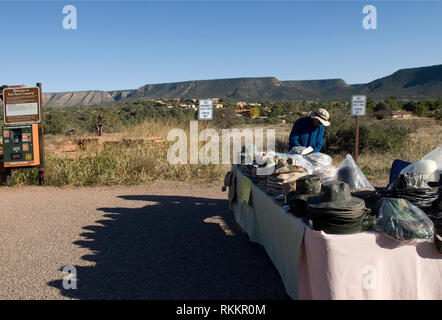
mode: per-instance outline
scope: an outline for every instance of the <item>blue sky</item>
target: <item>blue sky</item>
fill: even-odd
[[[32,85],[41,81],[45,92],[61,91],[135,89],[145,84],[193,80],[244,77],[274,76],[281,80],[296,80],[341,78],[350,83],[363,83],[388,75],[401,68],[442,64],[442,1],[309,1],[267,1],[133,1],[48,1],[0,1],[0,28],[1,32],[0,59],[0,84],[21,84]],[[73,4],[77,8],[78,30],[63,30],[63,6]],[[377,7],[377,30],[365,30],[362,26],[363,17],[362,8],[369,3]]]

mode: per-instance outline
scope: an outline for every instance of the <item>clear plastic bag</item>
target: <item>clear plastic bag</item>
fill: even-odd
[[[373,225],[374,230],[383,233],[396,240],[403,241],[413,241],[417,239],[429,239],[433,237],[434,231],[434,224],[423,211],[406,200],[405,199],[391,198],[382,198],[378,202],[375,210],[377,217]]]
[[[337,179],[346,183],[350,186],[351,192],[361,188],[365,188],[374,190],[375,189],[368,181],[365,176],[360,169],[356,164],[351,155],[347,154],[346,157],[338,168],[336,177]]]
[[[291,154],[287,156],[294,160],[295,160],[297,165],[301,166],[306,169],[309,174],[312,174],[315,167],[312,163],[299,154]]]
[[[442,146],[438,146],[438,147],[423,157],[421,160],[431,160],[435,162],[437,167],[436,171],[432,174],[427,177],[426,181],[429,182],[438,182],[442,173]]]
[[[437,166],[435,161],[431,160],[420,160],[415,162],[414,162],[409,165],[403,169],[402,169],[400,173],[403,174],[413,173],[422,175],[424,181],[425,181],[437,170]]]
[[[332,164],[332,158],[328,155],[323,153],[317,152],[315,153],[311,153],[307,155],[305,155],[305,159],[306,159],[316,166],[320,165],[323,166],[328,166]]]
[[[315,174],[319,176],[322,184],[329,182],[335,179],[337,172],[337,168],[331,165],[324,166],[320,165],[313,168],[313,174]]]
[[[295,146],[288,152],[291,154],[301,154],[306,148],[307,147],[301,146]]]
[[[437,169],[442,170],[442,146],[438,146],[438,147],[423,157],[421,160],[431,160],[435,161],[437,168]]]

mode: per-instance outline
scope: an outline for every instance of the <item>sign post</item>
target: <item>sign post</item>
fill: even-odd
[[[13,86],[3,86],[2,97],[3,103],[4,125],[2,129],[3,153],[3,165],[5,169],[6,183],[10,186],[11,178],[11,171],[13,168],[34,167],[39,167],[39,184],[43,184],[44,174],[44,140],[42,108],[42,88],[41,83],[37,83],[35,87]]]
[[[352,96],[351,100],[352,106],[352,116],[356,116],[355,148],[354,156],[354,160],[357,164],[358,157],[359,147],[359,117],[361,116],[365,116],[366,114],[366,96],[362,95],[358,95],[360,96]]]
[[[213,118],[213,103],[211,99],[204,99],[206,100],[201,100],[199,101],[198,120],[203,120],[204,128],[204,130],[207,129],[207,120],[212,120]],[[205,140],[205,135],[204,138]]]

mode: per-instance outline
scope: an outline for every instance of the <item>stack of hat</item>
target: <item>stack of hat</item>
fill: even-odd
[[[267,180],[266,189],[267,193],[273,196],[278,195],[283,193],[283,184],[295,181],[301,177],[307,175],[306,169],[302,167],[293,164],[285,159],[277,159],[277,162],[274,168],[274,172],[268,176]]]
[[[348,234],[361,232],[367,230],[372,227],[375,217],[370,209],[366,208],[364,200],[352,196],[349,185],[340,181],[334,181],[321,185],[321,196],[310,198],[307,202],[307,216],[312,221],[314,230],[322,230],[327,233],[334,234]]]
[[[252,171],[253,166],[255,163],[254,158],[257,153],[257,150],[255,145],[251,144],[247,144],[243,146],[242,145],[241,153],[238,154],[239,156],[240,161],[239,166],[242,172],[246,177],[251,178],[252,178]]]
[[[268,175],[272,173],[276,164],[275,152],[261,152],[255,154],[256,161],[251,167],[251,178],[253,182],[259,186],[264,189],[266,188],[267,180]],[[280,158],[282,157],[277,157]]]
[[[296,191],[288,193],[287,197],[287,201],[290,207],[290,212],[295,215],[299,217],[307,217],[307,211],[306,207],[308,198],[319,196],[321,189],[321,182],[319,176],[315,175],[307,175],[300,178],[296,181]]]
[[[245,165],[241,164],[241,170],[244,175],[249,178],[253,177],[252,176],[252,165]]]
[[[383,192],[383,196],[393,198],[400,198],[405,199],[409,201],[413,204],[422,209],[427,209],[431,207],[433,202],[437,199],[438,193],[436,188],[432,188],[426,185],[421,174],[411,173],[406,174],[400,174],[396,176],[392,185],[390,189]]]
[[[434,224],[435,231],[434,236],[434,242],[436,246],[437,251],[442,255],[442,175],[439,182],[439,188],[438,197],[436,201],[434,201],[432,207],[425,211],[427,215],[432,221]]]

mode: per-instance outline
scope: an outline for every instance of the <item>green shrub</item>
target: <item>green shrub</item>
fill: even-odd
[[[413,131],[410,128],[404,127],[393,121],[371,121],[361,122],[359,134],[359,153],[374,151],[379,152],[396,151],[401,149],[407,141],[407,135]],[[355,135],[355,125],[354,121],[346,121],[340,122],[334,121],[331,126],[327,127],[325,131],[325,144],[322,152],[330,154],[352,153],[354,151]]]

